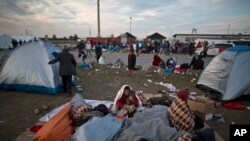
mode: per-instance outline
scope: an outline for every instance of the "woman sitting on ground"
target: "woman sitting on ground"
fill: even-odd
[[[114,101],[114,104],[112,108],[112,112],[116,114],[122,109],[123,110],[127,111],[129,115],[130,112],[126,106],[124,106],[127,101],[125,101],[129,99],[129,95],[132,90],[132,88],[128,85],[123,85],[121,89],[118,92]],[[139,101],[137,97],[135,96],[134,95],[133,103],[132,103],[136,108],[139,107]]]
[[[154,66],[157,66],[157,68],[162,60],[159,56],[159,55],[158,51],[156,54],[155,52],[155,56],[154,54],[152,65]]]
[[[187,103],[189,95],[189,90],[185,89],[181,91],[180,91],[177,96],[168,109],[168,114],[170,122],[170,124],[180,131],[192,132],[194,130],[199,129],[204,127],[203,121],[197,116],[192,113]]]
[[[123,104],[119,99],[117,103],[119,106],[120,107],[124,107],[122,108],[121,108],[118,114],[119,115],[125,116],[132,117],[135,112],[136,112],[136,107],[137,109],[139,105],[138,100],[135,95],[135,91],[131,90],[126,98],[125,99]]]

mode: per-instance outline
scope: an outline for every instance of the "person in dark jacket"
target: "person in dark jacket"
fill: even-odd
[[[136,61],[136,55],[134,54],[134,50],[132,50],[134,49],[130,50],[130,52],[128,56],[128,75],[132,75],[132,71],[135,69]]]
[[[96,56],[97,64],[99,64],[99,60],[102,55],[102,50],[101,43],[99,43],[95,46],[95,50]]]
[[[78,52],[78,57],[81,57],[83,49],[85,48],[85,45],[82,39],[78,45],[77,44]]]
[[[200,70],[204,69],[204,60],[203,60],[201,55],[197,56],[196,58],[196,56],[192,58],[191,62],[189,66],[189,68],[192,68],[194,70]]]
[[[60,75],[62,79],[63,87],[64,92],[69,93],[67,94],[72,95],[71,86],[72,75],[77,75],[76,70],[76,61],[73,55],[69,53],[67,45],[65,45],[64,48],[61,53],[59,53],[57,57],[54,59],[49,61],[49,64],[53,64],[57,62],[59,62],[60,63],[59,68],[59,75]]]

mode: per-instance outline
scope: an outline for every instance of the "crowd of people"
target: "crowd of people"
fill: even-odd
[[[35,41],[34,42],[38,41],[35,36],[34,40],[23,40],[20,39],[19,41],[15,39],[12,39],[12,44],[13,48],[15,48],[24,44],[29,43],[27,42],[31,42]]]

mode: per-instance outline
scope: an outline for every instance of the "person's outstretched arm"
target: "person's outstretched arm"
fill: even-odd
[[[60,59],[60,53],[57,58],[56,56],[56,58],[49,61],[48,64],[53,64],[59,61]]]

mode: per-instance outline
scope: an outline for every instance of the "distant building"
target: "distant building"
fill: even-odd
[[[95,37],[88,37],[87,40],[93,40],[91,41],[98,43],[96,42],[105,43],[114,43],[118,44],[123,43],[128,43],[132,41],[132,42],[136,40],[136,37],[133,35],[127,32],[126,33],[119,35],[121,36],[115,37],[99,37],[101,38]]]
[[[156,33],[153,34],[146,37],[147,41],[155,41],[159,42],[167,38],[162,35],[156,32]]]
[[[241,39],[250,40],[250,35],[246,35],[246,34],[243,35],[239,33],[240,34],[175,34],[172,36],[176,39],[182,41],[180,42],[184,42],[185,40],[189,41],[193,41],[199,38],[200,39],[209,39],[226,40],[239,40]]]
[[[124,33],[119,36],[115,39],[116,43],[127,43],[128,45],[128,43],[136,41],[136,37],[133,35],[127,32],[125,33]]]

